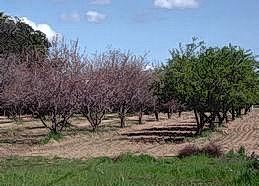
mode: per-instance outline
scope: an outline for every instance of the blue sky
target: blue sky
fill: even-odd
[[[150,57],[155,60],[164,61],[170,56],[168,50],[178,46],[179,41],[185,43],[190,41],[193,36],[198,37],[209,45],[220,46],[230,43],[252,50],[255,54],[259,54],[259,0],[0,0],[0,10],[9,15],[21,17],[36,28],[43,30],[50,38],[56,33],[62,34],[67,39],[79,39],[80,47],[85,47],[89,53],[105,50],[107,46],[124,50],[131,50],[138,54],[142,54],[146,51],[150,51]]]

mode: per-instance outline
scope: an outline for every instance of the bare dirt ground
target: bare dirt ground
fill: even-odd
[[[195,123],[193,114],[185,111],[179,119],[175,114],[170,120],[166,120],[164,115],[159,122],[154,121],[154,116],[145,116],[146,123],[141,125],[136,125],[137,122],[136,117],[128,117],[128,127],[123,129],[119,129],[119,120],[112,116],[107,116],[99,132],[94,134],[90,131],[89,124],[83,119],[79,117],[73,119],[74,130],[67,131],[67,135],[59,142],[53,140],[47,144],[36,144],[49,132],[41,126],[41,124],[37,121],[32,120],[25,117],[22,124],[15,124],[4,118],[0,118],[0,157],[19,156],[42,156],[70,158],[84,158],[104,156],[114,156],[128,152],[139,154],[149,154],[155,156],[174,156],[178,154],[178,151],[188,144],[195,144],[201,146],[210,142],[215,142],[223,147],[226,152],[232,149],[237,150],[240,146],[244,146],[249,154],[253,152],[259,156],[259,109],[256,109],[249,114],[229,123],[224,127],[217,129],[217,131],[205,137],[199,138],[191,138],[195,130]]]

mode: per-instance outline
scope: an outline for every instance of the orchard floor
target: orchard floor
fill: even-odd
[[[0,124],[0,157],[4,158],[12,156],[42,156],[68,158],[85,159],[93,157],[107,156],[112,157],[116,156],[122,153],[130,152],[136,154],[147,154],[158,157],[174,156],[177,155],[180,149],[189,144],[194,144],[201,146],[210,142],[214,142],[221,145],[226,152],[232,149],[237,150],[240,146],[244,146],[249,155],[253,152],[259,157],[259,109],[256,109],[247,115],[230,122],[223,127],[212,133],[208,133],[202,137],[196,138],[191,137],[195,130],[195,122],[193,113],[189,112],[184,112],[180,118],[176,115],[172,115],[172,119],[166,120],[164,115],[159,122],[156,122],[152,116],[145,116],[145,123],[141,125],[137,125],[137,117],[128,117],[128,127],[121,129],[119,127],[119,120],[112,115],[108,115],[105,119],[98,133],[92,133],[88,123],[83,119],[79,117],[73,119],[73,128],[67,131],[65,136],[59,141],[52,140],[46,144],[38,143],[46,136],[47,132],[38,121],[32,121],[25,118],[22,124],[11,122],[1,117]]]

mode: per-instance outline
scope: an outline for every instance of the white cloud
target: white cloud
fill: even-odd
[[[104,21],[107,17],[105,14],[102,14],[98,12],[94,11],[88,11],[86,14],[86,15],[88,22],[95,23],[100,23]]]
[[[26,17],[21,17],[23,18],[20,18],[22,22],[23,22],[31,26],[34,30],[38,30],[46,34],[46,38],[47,37],[49,41],[52,41],[54,38],[59,36],[61,34],[59,34],[52,29],[51,26],[50,26],[47,24],[37,24],[30,20]]]
[[[111,0],[91,0],[90,4],[91,2],[91,4],[104,5],[112,3],[111,2]]]
[[[192,8],[196,8],[200,5],[199,4],[198,0],[154,0],[154,4],[156,7],[168,9],[179,9]]]
[[[79,13],[75,12],[74,12],[70,14],[61,14],[60,18],[62,21],[66,21],[70,22],[73,21],[71,22],[80,21],[81,18]]]

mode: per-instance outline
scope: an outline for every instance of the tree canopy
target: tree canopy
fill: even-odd
[[[12,54],[14,54],[20,56],[31,54],[37,50],[37,54],[46,54],[47,51],[50,46],[50,44],[45,34],[40,31],[36,30],[35,30],[29,25],[21,21],[19,18],[15,17],[11,17],[6,15],[2,12],[0,12],[0,44],[1,42],[0,49],[0,55],[2,55],[6,56]]]
[[[241,109],[243,108],[247,109],[258,100],[259,85],[258,78],[258,74],[256,71],[256,62],[254,57],[251,52],[232,45],[221,47],[206,47],[204,42],[198,42],[194,39],[192,43],[185,46],[180,45],[179,49],[175,49],[171,51],[171,58],[165,66],[163,66],[160,73],[161,77],[159,84],[159,96],[164,99],[177,98],[182,104],[186,104],[189,108],[194,110],[198,126],[198,131],[196,132],[200,134],[205,123],[210,123],[211,125],[217,116],[221,123],[229,110],[234,115],[240,115]]]

